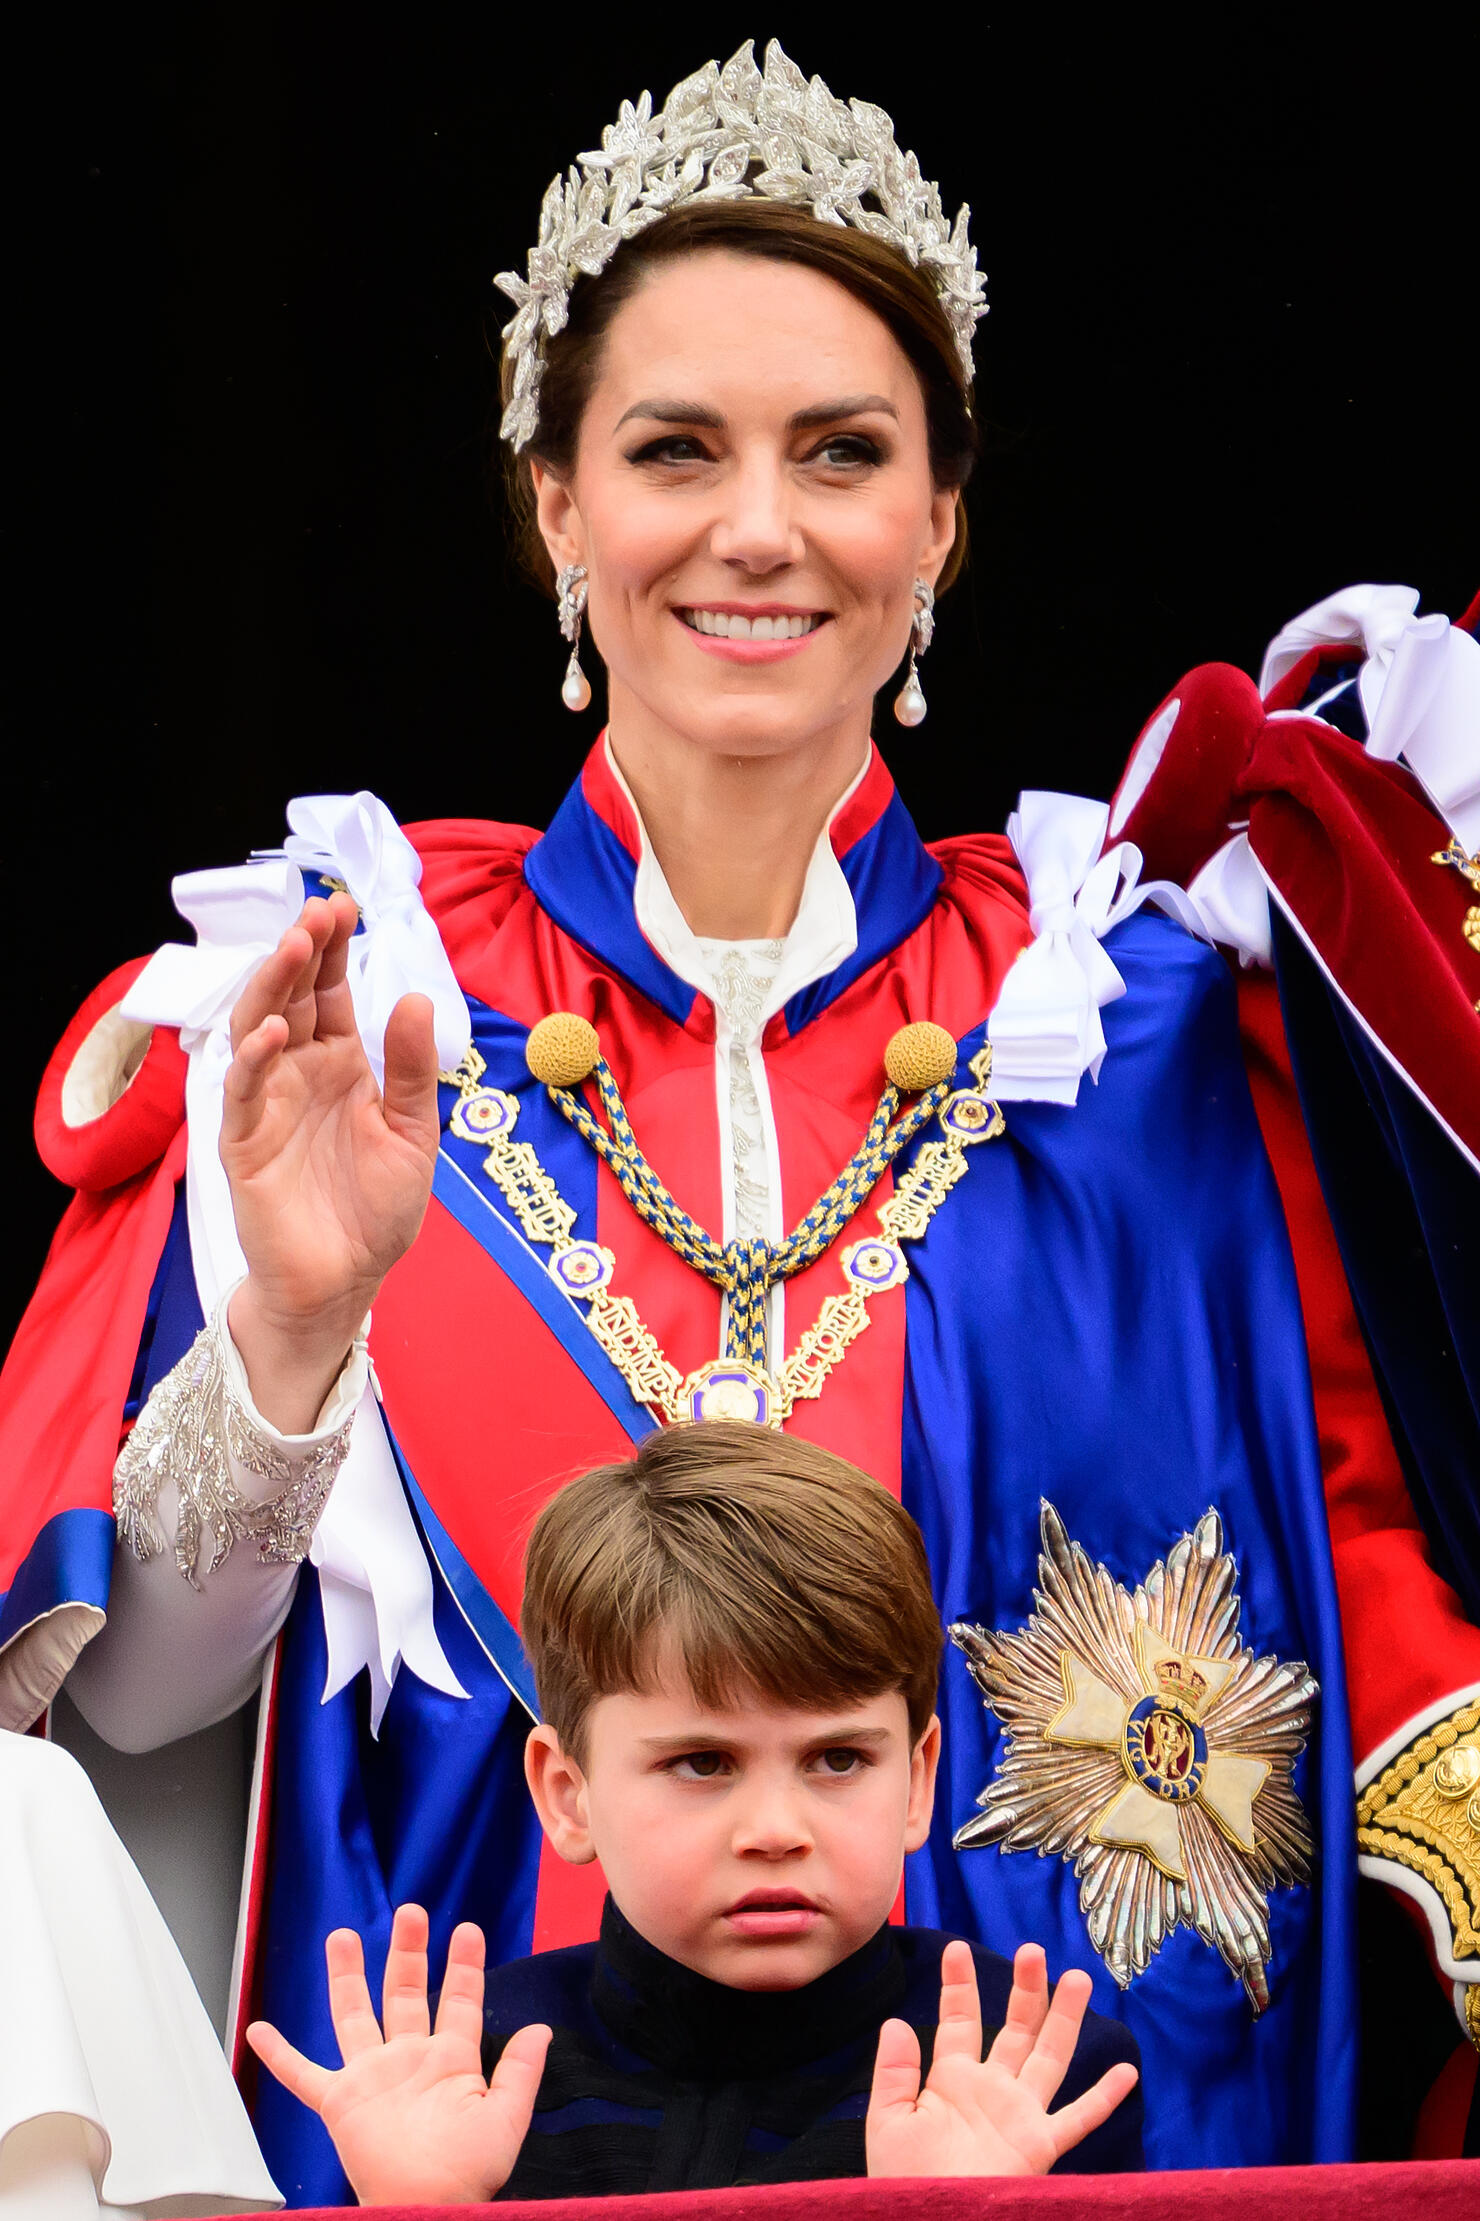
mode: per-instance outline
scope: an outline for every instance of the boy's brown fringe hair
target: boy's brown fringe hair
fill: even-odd
[[[699,1703],[708,1708],[753,1698],[784,1707],[833,1710],[896,1688],[905,1696],[913,1745],[934,1711],[943,1638],[921,1532],[903,1507],[855,1466],[805,1441],[750,1424],[714,1421],[652,1432],[629,1462],[590,1470],[561,1489],[540,1512],[528,1547],[521,1629],[544,1717],[578,1763],[584,1763],[586,1715],[600,1696],[652,1688],[663,1672],[681,1672]]]

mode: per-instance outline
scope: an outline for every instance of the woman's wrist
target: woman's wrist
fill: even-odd
[[[227,1329],[245,1372],[252,1403],[261,1418],[283,1435],[310,1435],[364,1324],[370,1297],[305,1312],[285,1312],[266,1300],[250,1276],[232,1294],[226,1314]]]

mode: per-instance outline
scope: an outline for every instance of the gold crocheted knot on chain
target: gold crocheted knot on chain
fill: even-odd
[[[902,1094],[921,1093],[950,1079],[954,1074],[957,1058],[957,1044],[946,1028],[929,1021],[918,1021],[906,1025],[895,1032],[885,1048],[884,1065],[889,1082]]]
[[[551,1088],[574,1088],[590,1077],[600,1058],[600,1041],[596,1028],[587,1020],[569,1012],[555,1012],[540,1020],[530,1031],[526,1046],[526,1063],[534,1079]]]

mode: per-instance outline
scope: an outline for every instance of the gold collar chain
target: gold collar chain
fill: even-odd
[[[666,1356],[631,1299],[611,1290],[617,1260],[609,1247],[572,1236],[577,1217],[529,1143],[512,1139],[520,1108],[511,1093],[483,1085],[487,1062],[471,1043],[455,1072],[440,1076],[460,1090],[448,1123],[456,1135],[487,1150],[482,1168],[512,1209],[527,1239],[551,1249],[547,1270],[565,1294],[585,1306],[585,1321],[638,1400],[674,1424],[713,1418],[743,1418],[779,1428],[800,1400],[817,1398],[832,1371],[870,1322],[868,1306],[874,1296],[902,1285],[910,1275],[902,1244],[922,1239],[936,1210],[968,1169],[967,1150],[1004,1132],[1004,1115],[989,1093],[992,1052],[987,1045],[969,1063],[974,1087],[953,1092],[938,1110],[941,1137],[924,1142],[879,1212],[879,1233],[850,1244],[840,1255],[844,1289],[825,1298],[813,1323],[803,1332],[778,1374],[744,1357],[720,1356],[683,1377]]]

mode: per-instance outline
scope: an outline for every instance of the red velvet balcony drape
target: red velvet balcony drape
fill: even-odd
[[[512,2221],[1041,2221],[1218,2221],[1458,2221],[1473,2221],[1480,2212],[1480,2161],[1436,2161],[1386,2165],[1204,2171],[1126,2176],[1015,2180],[833,2181],[772,2187],[502,2204],[495,2210]],[[367,2209],[389,2221],[464,2221],[468,2207],[395,2206]],[[349,2209],[313,2209],[298,2221],[353,2221]]]

